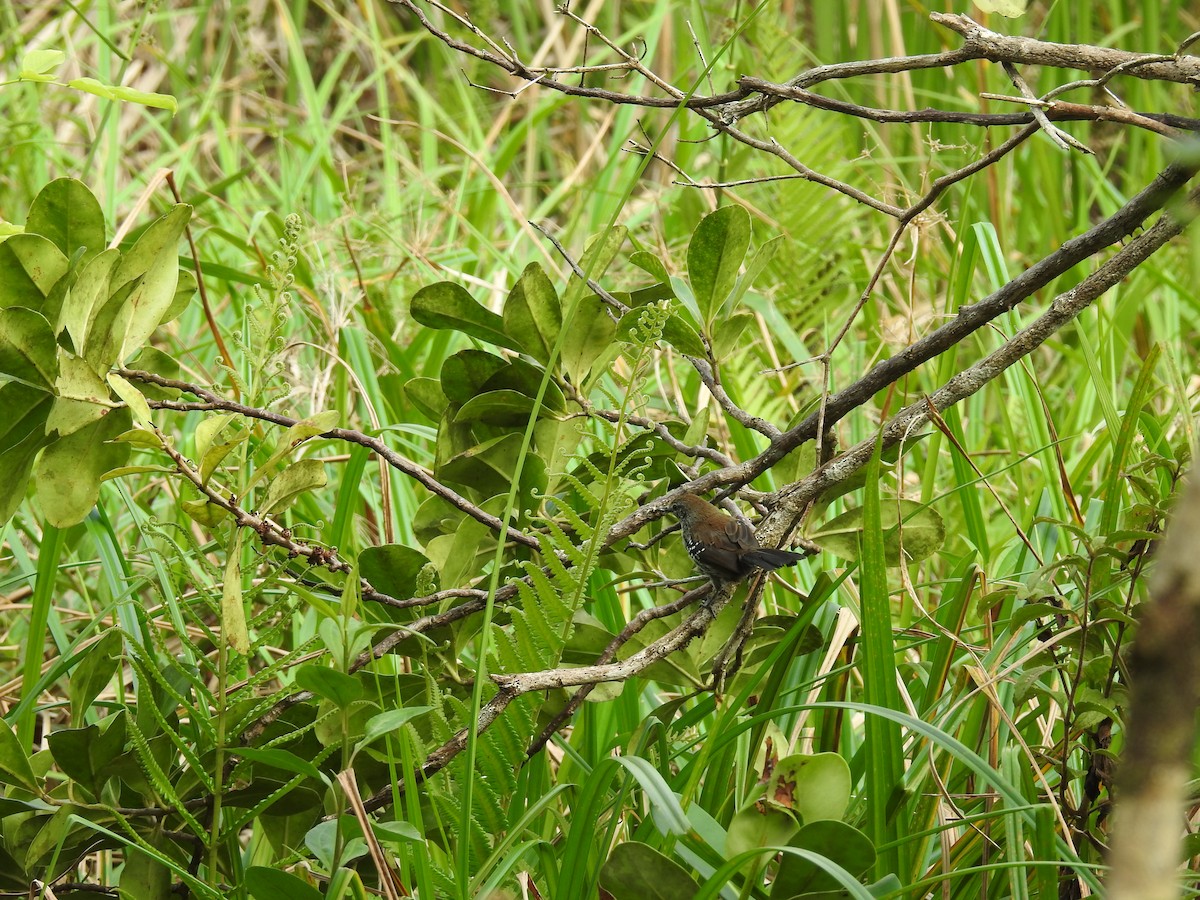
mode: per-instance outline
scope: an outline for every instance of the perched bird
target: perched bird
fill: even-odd
[[[745,521],[732,517],[696,495],[683,493],[667,507],[679,519],[685,548],[699,569],[713,581],[714,585],[737,582],[747,577],[755,569],[771,570],[794,564],[804,558],[803,554],[782,550],[761,547],[752,527]]]

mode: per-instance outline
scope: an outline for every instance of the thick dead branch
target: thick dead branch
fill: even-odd
[[[1180,896],[1179,872],[1186,826],[1185,804],[1190,795],[1187,786],[1193,770],[1194,724],[1200,697],[1200,659],[1195,650],[1200,641],[1200,480],[1193,471],[1179,500],[1159,553],[1149,601],[1143,608],[1139,630],[1133,646],[1130,714],[1123,757],[1117,772],[1118,802],[1114,818],[1109,896],[1113,900],[1166,900]]]

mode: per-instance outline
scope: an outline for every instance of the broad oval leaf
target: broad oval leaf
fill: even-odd
[[[413,296],[410,305],[411,314],[414,320],[429,328],[455,330],[495,345],[520,351],[524,349],[519,343],[505,333],[502,317],[482,306],[461,286],[453,282],[443,281],[420,289]]]
[[[637,841],[627,841],[617,845],[601,868],[600,883],[604,890],[616,900],[692,900],[699,891],[699,885],[683,867],[648,845]]]
[[[356,749],[360,749],[380,737],[397,730],[412,720],[432,711],[432,706],[415,706],[396,709],[387,710],[370,718],[367,722],[363,736],[357,745]]]
[[[803,826],[788,843],[792,846],[818,854],[846,871],[852,876],[861,876],[876,862],[876,851],[870,839],[860,831],[840,821],[824,820]],[[845,887],[843,883],[825,868],[816,862],[794,854],[784,853],[771,892],[772,900],[825,891],[837,891]]]
[[[72,724],[76,727],[83,725],[85,714],[95,699],[109,683],[115,674],[121,661],[122,637],[120,630],[114,627],[109,629],[97,640],[91,643],[78,657],[78,662],[71,674],[67,692],[70,699]]]
[[[435,422],[439,420],[446,409],[447,403],[447,398],[438,379],[427,377],[415,377],[404,383],[403,388],[404,397],[422,413]]]
[[[941,516],[933,509],[911,500],[887,500],[881,503],[881,517],[884,534],[885,563],[890,567],[925,559],[940,549],[945,539],[945,527]],[[842,558],[855,562],[859,559],[863,529],[863,509],[859,507],[841,515],[820,526],[816,533],[807,536],[824,550]],[[896,528],[899,515],[903,515],[903,526]]]
[[[258,748],[244,747],[236,749],[237,754],[248,761],[261,763],[266,766],[320,780],[323,776],[313,763],[287,750],[279,748]]]
[[[141,350],[174,302],[179,278],[178,243],[191,216],[192,206],[179,204],[148,227],[131,249],[127,250],[113,272],[112,286],[115,291],[136,278],[142,279],[128,296],[129,320],[118,358],[123,360]]]
[[[377,590],[398,598],[412,597],[419,572],[429,563],[428,558],[418,550],[401,544],[384,544],[366,548],[360,552],[358,559],[360,574]]]
[[[734,205],[723,207],[704,217],[694,231],[687,253],[689,281],[704,323],[710,326],[722,304],[731,293],[736,283],[738,273],[749,247],[751,229],[750,216],[743,207]]]
[[[6,410],[6,415],[0,418],[0,524],[6,523],[23,501],[36,456],[46,442],[44,425],[53,401],[52,395],[15,382],[0,385],[0,409]]]
[[[729,825],[726,841],[725,854],[729,859],[743,852],[765,847],[785,845],[797,830],[796,820],[790,815],[774,807],[766,806],[760,808],[755,802],[748,802],[734,816]]]
[[[47,434],[64,437],[100,419],[111,409],[108,386],[83,359],[64,353],[60,355],[60,371],[55,384],[56,399],[46,425]]]
[[[586,274],[587,278],[593,281],[600,281],[627,238],[629,228],[618,225],[589,239],[579,264],[580,269]],[[574,296],[573,291],[580,289],[579,276],[574,274],[570,278],[565,296]]]
[[[295,685],[339,706],[346,707],[363,697],[363,685],[358,679],[328,667],[317,664],[307,664],[298,668],[295,673]]]
[[[33,772],[29,758],[17,736],[7,722],[0,720],[0,783],[21,787],[35,794],[40,794],[38,781]]]
[[[22,80],[43,80],[43,76],[47,76],[63,62],[66,57],[64,52],[56,49],[38,49],[28,51],[22,58],[19,75]],[[52,80],[51,77],[44,80]]]
[[[663,338],[676,350],[688,356],[704,358],[707,354],[707,350],[697,331],[679,314],[673,313],[667,320],[663,328]]]
[[[440,383],[442,392],[449,402],[456,405],[464,404],[477,394],[486,381],[506,367],[507,361],[496,355],[483,350],[467,349],[454,354],[446,358],[442,365],[440,373]]]
[[[524,425],[535,411],[535,399],[513,390],[498,390],[484,393],[474,397],[462,406],[454,416],[454,421],[458,424],[470,424],[477,421],[490,425],[514,427]],[[539,415],[550,414],[544,405],[537,409]]]
[[[630,254],[629,261],[634,265],[651,275],[658,282],[670,282],[670,276],[664,263],[659,257],[645,250],[639,250]]]
[[[562,351],[562,367],[576,384],[582,384],[594,365],[609,348],[613,346],[617,327],[604,303],[595,294],[582,297],[574,316],[570,322]]]
[[[80,262],[86,263],[102,251],[105,244],[105,224],[102,210],[96,198],[82,182],[72,178],[59,178],[46,185],[38,194],[31,205],[25,226],[26,232],[42,235],[48,239],[70,260],[79,249],[85,248]]]
[[[293,874],[278,869],[261,866],[252,866],[246,870],[245,886],[253,900],[321,900],[324,896],[317,888]]]
[[[29,386],[50,392],[54,391],[59,371],[58,358],[58,347],[50,323],[40,313],[25,308],[12,307],[0,310],[0,374]]]
[[[562,306],[553,285],[540,265],[536,262],[528,265],[506,299],[502,316],[504,328],[509,335],[523,346],[529,354],[543,364],[548,364],[554,346],[562,327]]]
[[[59,313],[56,331],[66,330],[77,353],[82,353],[85,346],[88,330],[96,304],[105,302],[110,294],[111,275],[121,256],[117,249],[108,249],[92,257],[82,268],[70,290],[65,297]]]
[[[841,820],[850,803],[852,784],[850,767],[838,753],[827,752],[810,755],[795,755],[779,760],[774,769],[767,790],[767,802],[792,810],[801,816],[805,823],[828,819]]]
[[[322,488],[326,485],[327,479],[323,463],[317,459],[302,459],[290,465],[274,478],[268,488],[266,498],[261,508],[261,514],[277,513],[282,511],[304,493]]]
[[[110,410],[99,420],[53,443],[45,450],[37,464],[36,479],[38,499],[48,521],[57,527],[64,528],[81,522],[95,505],[103,477],[109,470],[124,464],[129,456],[129,444],[115,441],[117,437],[131,428],[133,418],[127,409]]]

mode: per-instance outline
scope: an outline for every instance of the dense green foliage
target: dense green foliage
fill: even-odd
[[[834,394],[1118,209],[1175,157],[1180,141],[1111,122],[1059,123],[1096,154],[1064,153],[1041,133],[943,195],[906,230],[860,313],[853,310],[895,231],[895,220],[811,180],[756,181],[785,167],[681,109],[611,105],[526,85],[444,45],[397,4],[229,3],[0,8],[0,141],[6,148],[0,231],[0,891],[88,882],[132,898],[227,897],[447,896],[646,897],[793,897],[1038,896],[1101,885],[1113,766],[1126,722],[1127,660],[1152,548],[1194,444],[1197,356],[1196,237],[1185,232],[1026,358],[849,477],[815,494],[794,537],[812,556],[768,582],[743,635],[741,602],[661,612],[614,652],[629,665],[699,616],[677,651],[633,673],[521,688],[512,676],[613,662],[604,651],[638,614],[679,599],[692,566],[664,519],[611,536],[666,491],[766,451],[775,432],[800,424]],[[779,82],[818,64],[936,52],[958,45],[916,5],[892,2],[738,5],[660,0],[572,8],[682,88],[718,93],[744,73]],[[1012,133],[968,124],[887,124],[783,104],[744,125],[818,171],[901,208]],[[883,423],[1004,343],[1112,254],[1100,253],[946,352],[860,402],[822,438],[827,454],[874,441]],[[1170,54],[1194,27],[1185,4],[1112,2],[987,21],[996,32]],[[982,62],[825,83],[827,96],[879,109],[991,110],[979,94],[1014,92],[1001,67]],[[479,31],[566,67],[585,59],[580,25],[529,3],[470,3]],[[755,476],[743,500],[769,501],[818,467],[811,440]],[[1187,114],[1190,87],[1125,78],[1112,84],[1130,108]],[[591,71],[578,83],[647,95],[654,86]],[[1044,68],[1039,94],[1080,73]],[[568,708],[575,685],[588,682],[587,702]],[[691,182],[751,182],[704,190]]]

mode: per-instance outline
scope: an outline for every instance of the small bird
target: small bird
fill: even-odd
[[[723,583],[737,583],[757,569],[772,570],[797,563],[804,558],[803,554],[778,549],[762,548],[753,529],[747,522],[730,516],[696,495],[682,493],[667,508],[679,519],[685,548],[699,569],[718,587]]]

